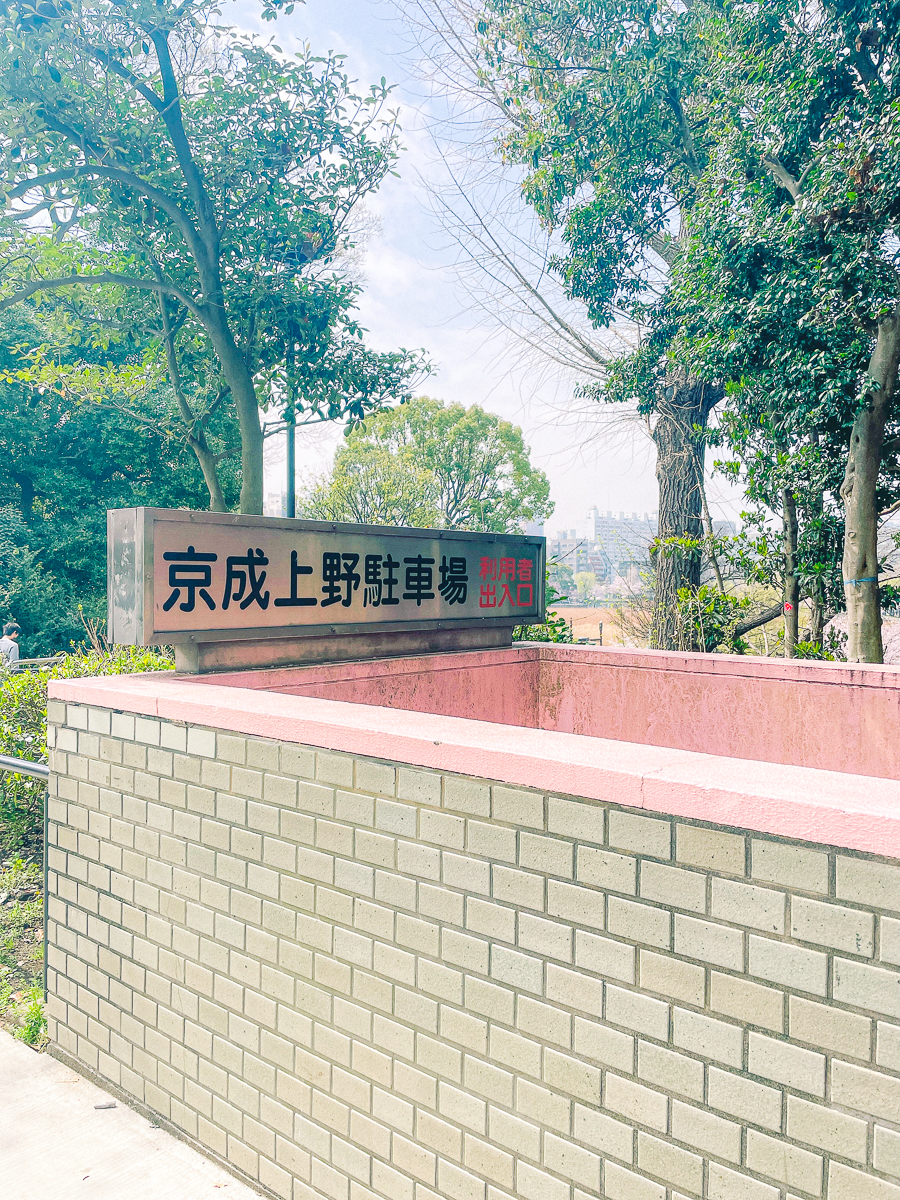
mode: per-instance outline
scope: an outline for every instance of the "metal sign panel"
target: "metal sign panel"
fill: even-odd
[[[318,635],[328,632],[444,628],[476,624],[537,624],[544,620],[545,539],[538,537],[355,525],[213,513],[137,508],[111,511],[108,515],[109,638],[115,643],[144,645]]]

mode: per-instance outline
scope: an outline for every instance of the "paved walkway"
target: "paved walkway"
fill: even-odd
[[[113,1109],[98,1109],[94,1106],[112,1103],[114,1098],[48,1055],[39,1055],[0,1030],[0,1195],[5,1200],[168,1200],[259,1200],[258,1194],[179,1141],[118,1101]]]

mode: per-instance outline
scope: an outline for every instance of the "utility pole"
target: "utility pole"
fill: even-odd
[[[296,399],[294,372],[294,346],[292,337],[287,353],[288,375],[287,382],[289,401],[285,412],[286,432],[286,483],[285,516],[293,519],[296,515],[295,443],[296,413],[295,405]]]
[[[285,516],[291,518],[296,517],[295,504],[295,491],[296,487],[295,472],[295,439],[296,417],[293,400],[288,407],[285,414],[287,443],[286,444],[286,493]]]

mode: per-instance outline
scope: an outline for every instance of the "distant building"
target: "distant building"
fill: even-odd
[[[271,492],[266,494],[263,507],[263,515],[271,517],[283,517],[285,512],[285,493],[283,490],[279,493]]]
[[[573,536],[562,536],[558,534],[555,539],[548,539],[547,548],[548,560],[567,566],[575,573],[592,571],[599,582],[606,582],[613,577],[613,565],[601,546],[597,543],[588,542],[587,539],[574,536],[574,531],[570,531]]]
[[[635,580],[640,566],[648,561],[650,546],[658,533],[658,512],[630,513],[608,511],[604,514],[594,505],[588,511],[586,518],[573,528],[560,531],[547,542],[548,559],[570,567],[573,572],[593,571],[599,583],[609,583],[617,578]],[[737,529],[731,521],[714,521],[715,533],[724,536],[733,536]]]

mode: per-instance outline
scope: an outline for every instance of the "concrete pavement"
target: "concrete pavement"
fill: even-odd
[[[37,1053],[0,1030],[0,1196],[5,1200],[180,1200],[259,1200],[258,1194],[201,1155],[117,1100],[114,1108],[95,1108],[114,1101],[113,1097],[50,1056]]]

